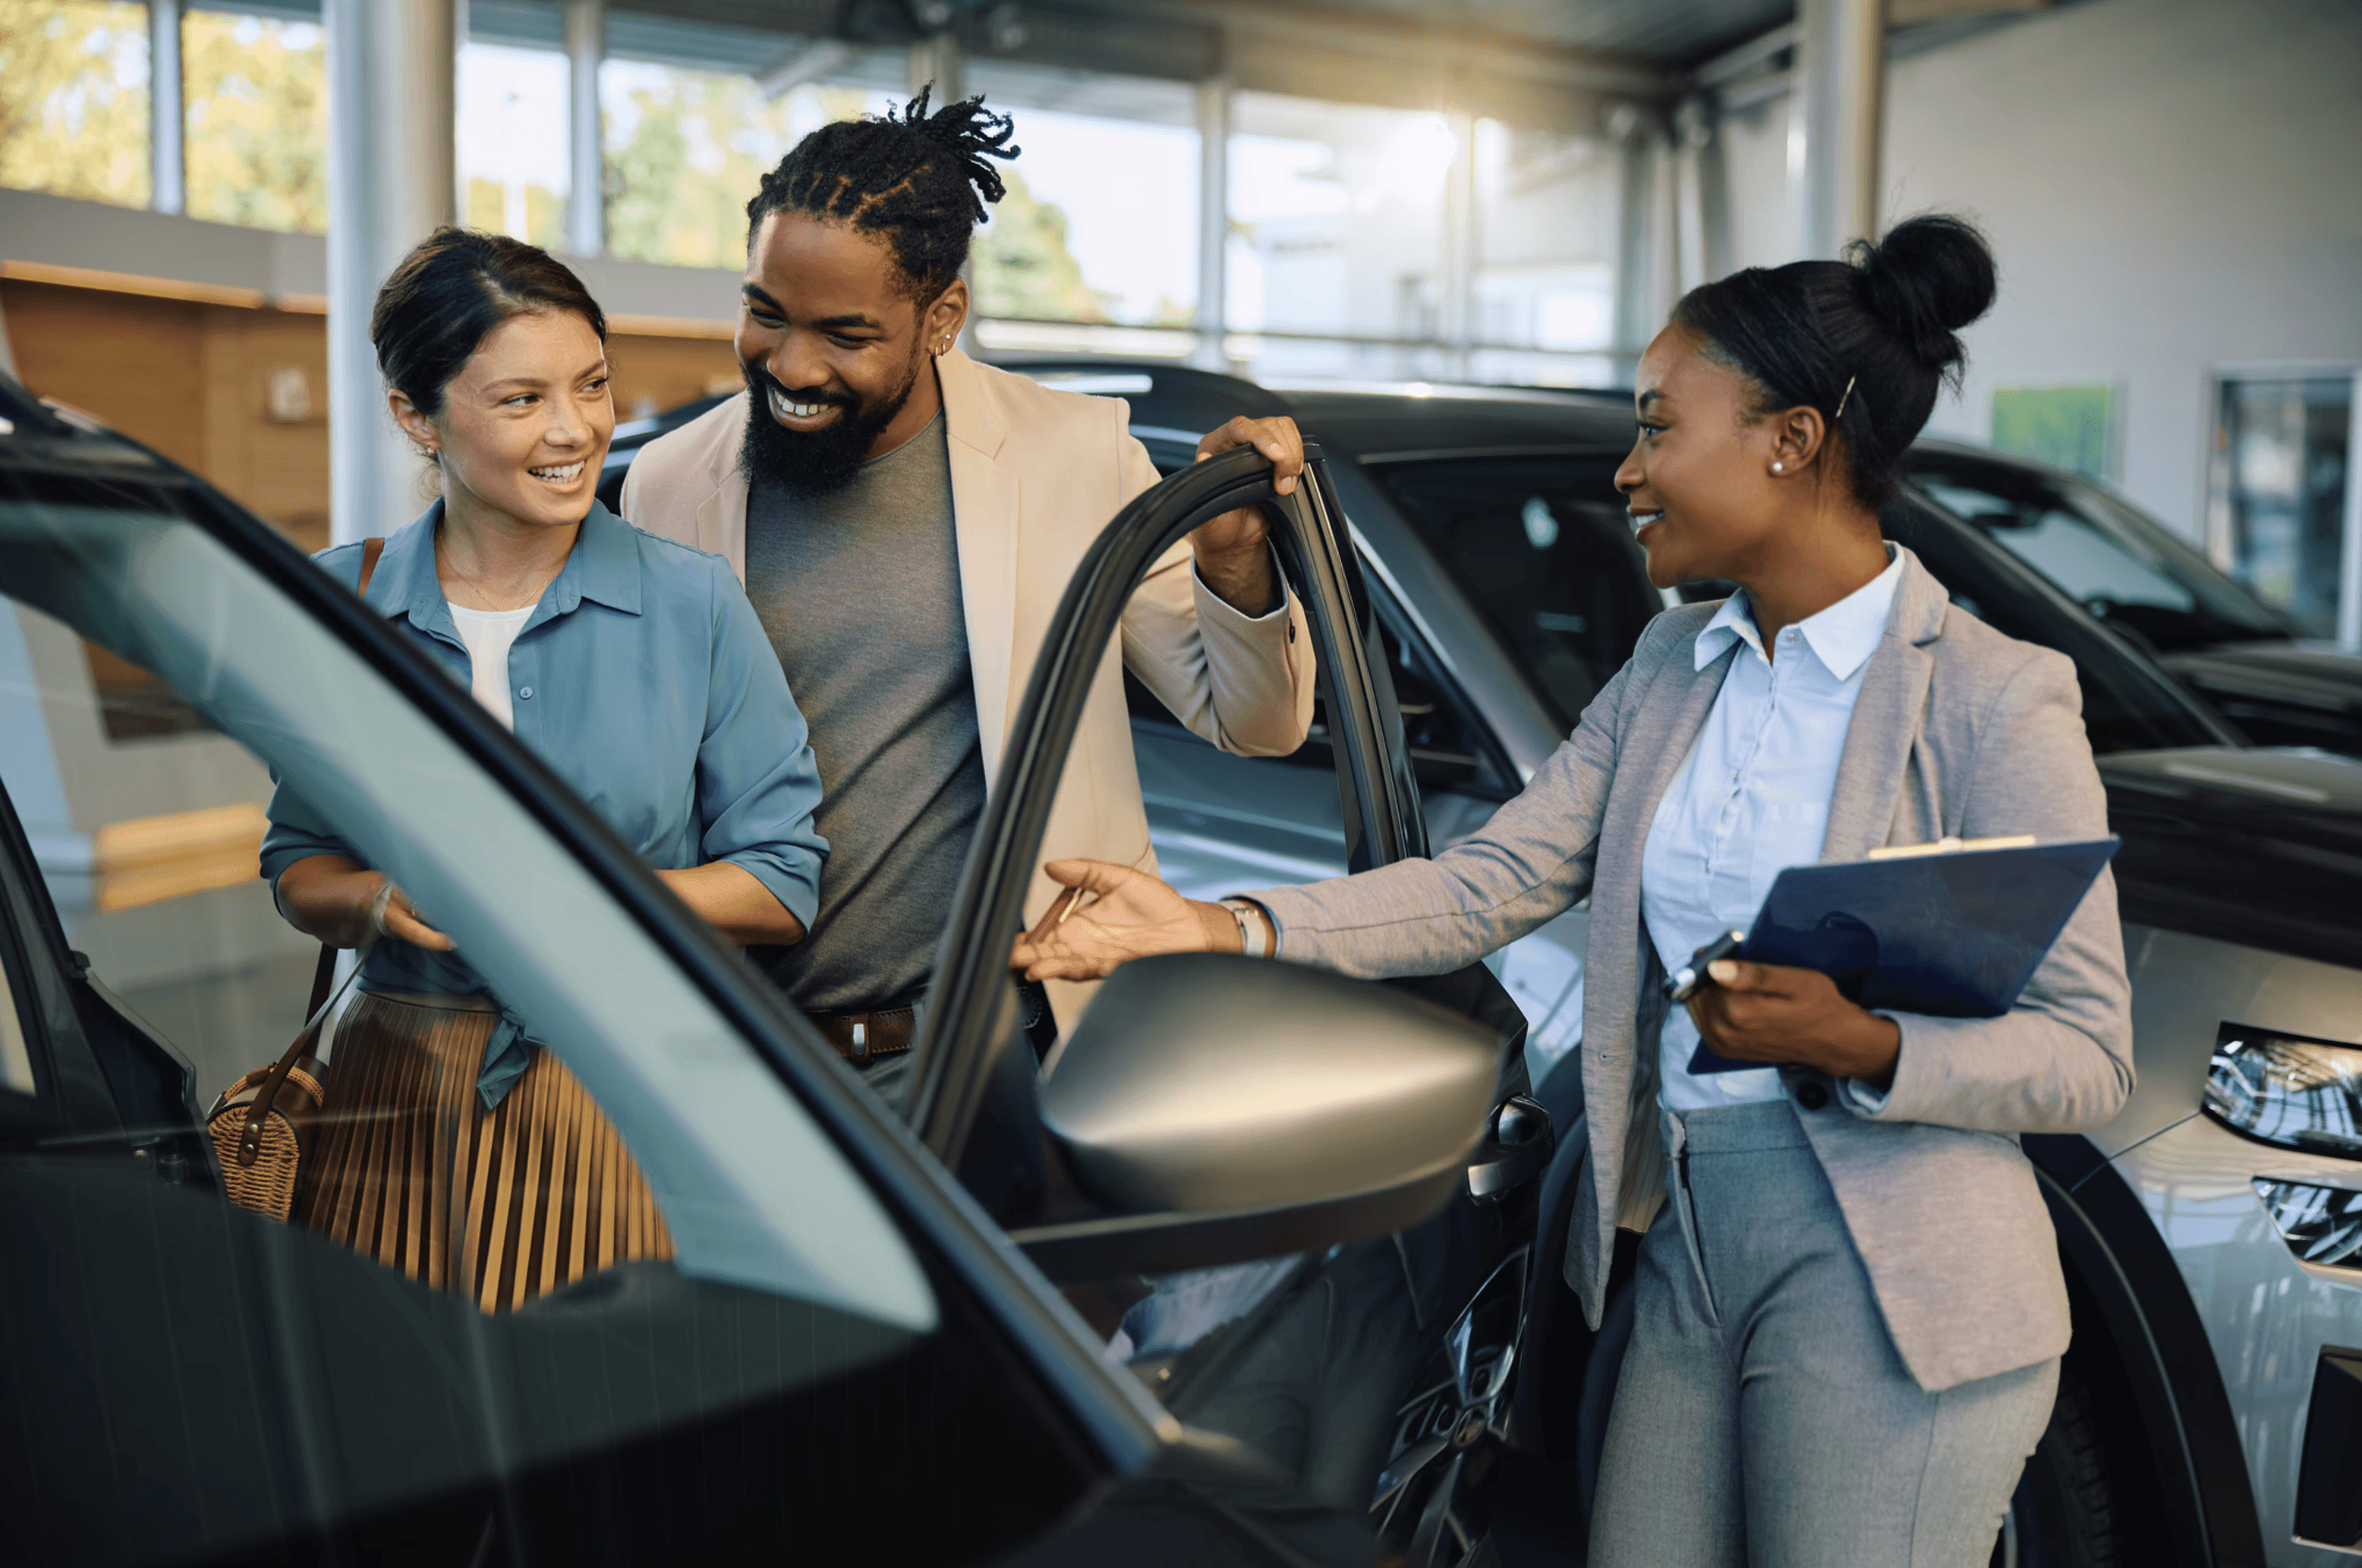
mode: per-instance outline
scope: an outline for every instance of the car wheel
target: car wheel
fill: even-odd
[[[1407,1568],[1462,1568],[1476,1552],[1491,1523],[1493,1485],[1504,1461],[1518,1351],[1523,1340],[1529,1246],[1519,1246],[1499,1265],[1452,1323],[1439,1352],[1423,1369],[1414,1395],[1397,1411],[1388,1460],[1380,1476],[1369,1513],[1381,1545],[1380,1561]]]
[[[2070,1364],[2062,1367],[2059,1388],[2048,1423],[2022,1475],[1992,1557],[1992,1568],[2113,1568],[2123,1561],[2115,1516],[2115,1500],[2092,1392]]]

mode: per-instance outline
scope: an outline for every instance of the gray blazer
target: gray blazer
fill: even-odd
[[[1559,749],[1479,834],[1434,858],[1259,895],[1279,925],[1281,956],[1364,977],[1443,972],[1476,961],[1590,895],[1592,903],[1581,1064],[1589,1140],[1564,1273],[1597,1324],[1617,1223],[1644,1227],[1663,1199],[1656,1108],[1660,965],[1641,926],[1641,867],[1648,829],[1661,796],[1699,733],[1737,649],[1698,671],[1693,643],[1717,606],[1699,603],[1661,613]],[[1827,1107],[1801,1117],[1862,1258],[1893,1343],[1916,1381],[1930,1392],[2059,1355],[2069,1342],[2069,1310],[2051,1223],[2017,1134],[2087,1131],[2114,1117],[2134,1084],[2126,979],[2113,879],[2103,873],[2011,1014],[1985,1021],[1897,1014],[1904,1040],[1890,1095],[1876,1113],[1863,1113],[1821,1073],[1782,1068],[1791,1093],[1811,1080],[1829,1091]],[[2064,656],[2005,637],[1952,606],[1943,587],[1904,549],[1903,576],[1849,728],[1823,848],[1823,861],[1857,860],[1876,846],[2027,832],[2049,842],[2105,835],[2105,801],[2082,725],[2077,675]]]

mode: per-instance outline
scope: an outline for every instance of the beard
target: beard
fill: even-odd
[[[760,366],[741,362],[753,404],[745,427],[739,466],[752,488],[772,487],[793,495],[811,496],[839,489],[856,475],[878,435],[904,408],[925,361],[921,356],[896,391],[867,406],[851,393],[831,389],[799,391],[787,389]],[[819,431],[804,433],[781,425],[770,411],[770,397],[776,389],[792,402],[830,404],[844,411],[834,422]]]

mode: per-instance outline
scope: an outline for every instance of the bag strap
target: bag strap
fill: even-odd
[[[262,1130],[281,1086],[324,1027],[338,949],[324,942],[321,946],[304,1024],[281,1058],[273,1065],[253,1101],[248,1103],[236,1161],[241,1168],[252,1166],[259,1156]]]
[[[236,1160],[242,1167],[250,1167],[259,1156],[261,1129],[274,1103],[279,1089],[326,1025],[326,1010],[334,979],[337,949],[326,942],[322,943],[304,1017],[306,1021],[281,1058],[274,1064],[253,1101],[249,1102]],[[363,539],[361,566],[355,588],[356,596],[365,594],[386,543],[382,536]]]

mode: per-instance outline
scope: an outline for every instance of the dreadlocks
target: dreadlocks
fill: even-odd
[[[796,212],[884,236],[912,293],[922,302],[933,300],[967,260],[974,228],[1005,192],[1001,176],[988,159],[1010,160],[1022,150],[1009,144],[1014,129],[1009,116],[987,112],[980,94],[929,111],[932,84],[897,113],[826,125],[804,137],[761,181],[758,192],[748,203],[749,246],[765,218],[777,212]]]

